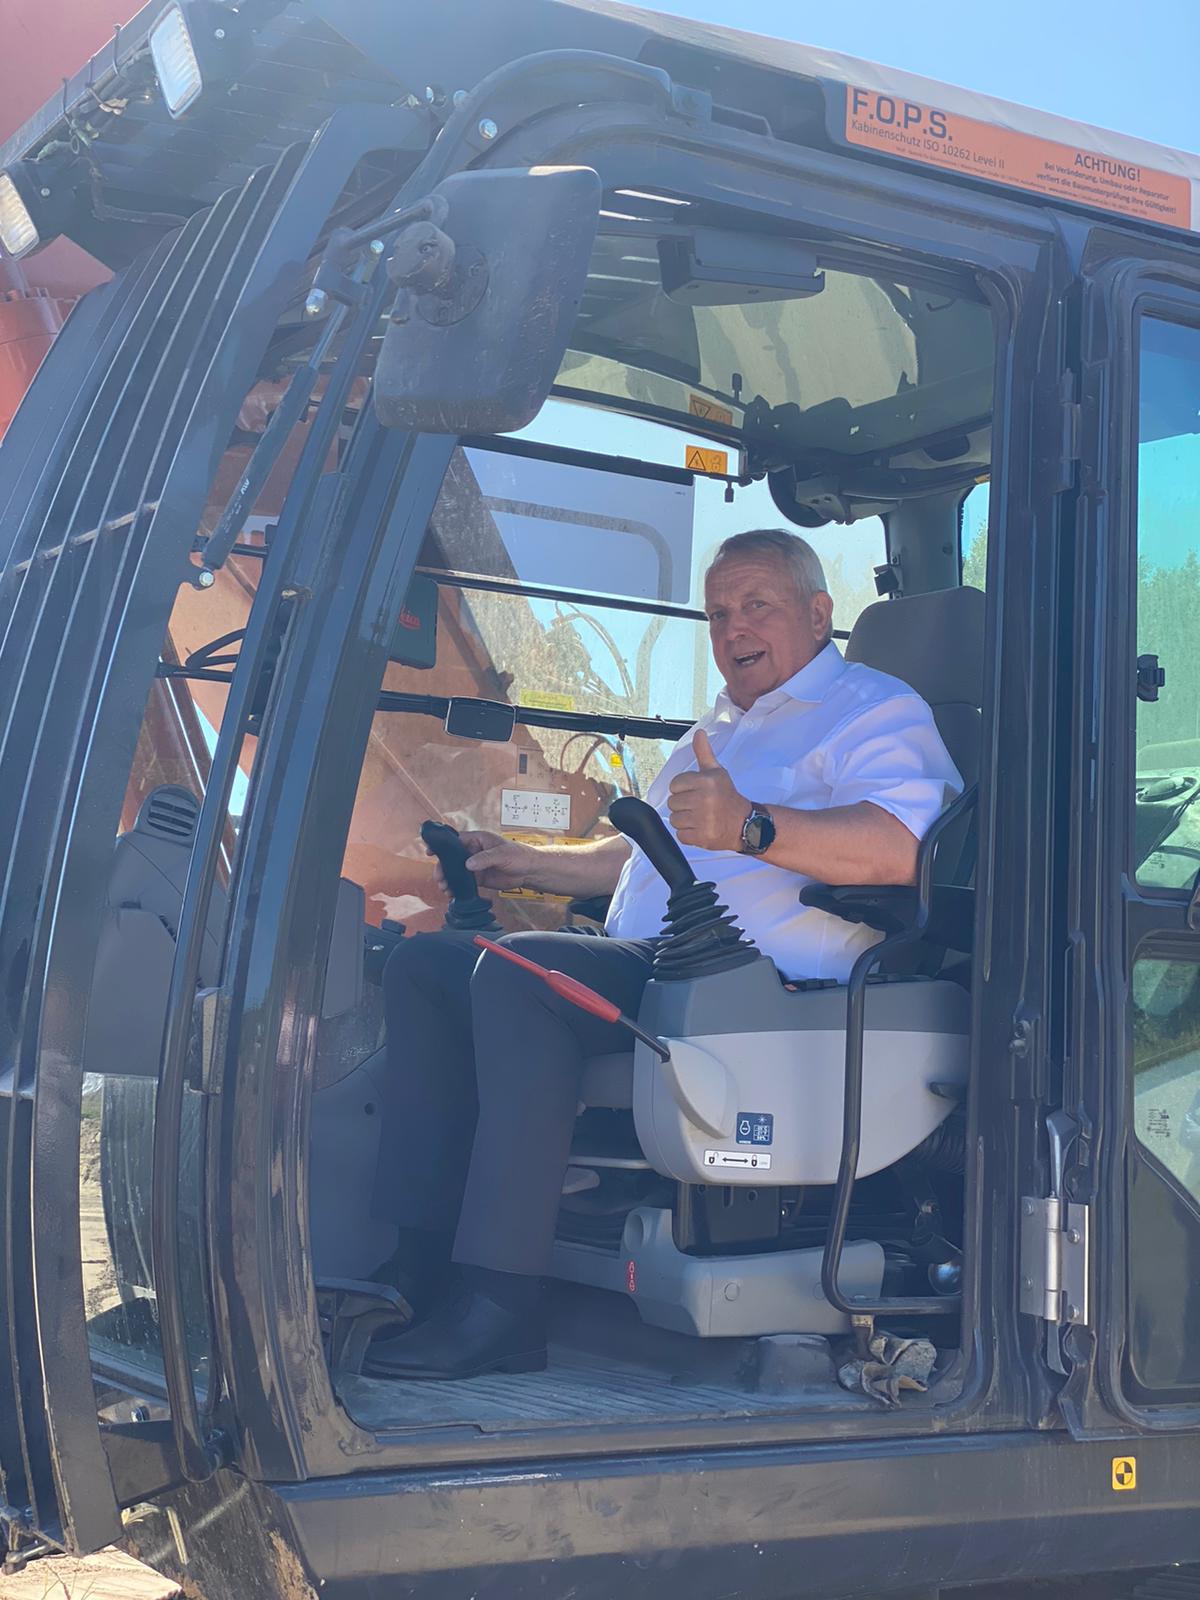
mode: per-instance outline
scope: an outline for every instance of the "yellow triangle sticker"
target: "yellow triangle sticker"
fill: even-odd
[[[727,475],[728,467],[728,452],[696,446],[686,446],[685,451],[685,466],[690,471],[708,474]]]
[[[689,395],[689,413],[693,416],[726,426],[733,426],[733,414],[729,409],[703,396],[694,393]]]

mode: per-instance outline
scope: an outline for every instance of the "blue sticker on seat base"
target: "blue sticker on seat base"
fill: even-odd
[[[754,1112],[739,1112],[736,1121],[736,1143],[741,1144],[768,1147],[772,1145],[774,1119],[773,1114]]]

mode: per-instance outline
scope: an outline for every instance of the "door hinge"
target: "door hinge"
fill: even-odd
[[[1055,474],[1051,492],[1065,492],[1073,487],[1075,464],[1080,457],[1082,434],[1082,408],[1076,397],[1075,373],[1067,372],[1062,375],[1058,390],[1058,436],[1055,441],[1057,460],[1051,463]]]
[[[1024,1197],[1021,1202],[1020,1287],[1019,1310],[1054,1324],[1072,1325],[1088,1323],[1089,1315],[1088,1253],[1090,1224],[1089,1207],[1052,1196],[1043,1198]]]
[[[220,991],[216,988],[198,989],[193,1005],[187,1077],[188,1086],[199,1094],[212,1095],[219,1092],[220,1084],[215,1070],[217,1001]]]
[[[1090,1217],[1089,1206],[1069,1201],[1066,1194],[1066,1153],[1080,1131],[1077,1121],[1062,1107],[1046,1116],[1050,1161],[1050,1195],[1021,1198],[1019,1265],[1019,1310],[1047,1322],[1046,1354],[1050,1367],[1062,1376],[1068,1374],[1062,1339],[1063,1328],[1088,1323],[1090,1314],[1089,1251]]]

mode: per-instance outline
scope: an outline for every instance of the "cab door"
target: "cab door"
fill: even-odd
[[[1065,1336],[1071,1372],[1062,1400],[1078,1431],[1194,1426],[1200,1421],[1200,250],[1096,230],[1085,257],[1080,351],[1082,444],[1076,527],[1077,603],[1074,783],[1069,824],[1072,848],[1065,1026],[1067,1110],[1079,1132],[1067,1156],[1067,1198],[1094,1207],[1089,1266],[1094,1341],[1079,1327]]]
[[[199,1284],[201,1324],[211,1319],[212,1292],[179,1261],[180,1102],[196,988],[188,950],[202,939],[218,846],[204,859],[200,846],[214,816],[224,819],[235,763],[213,753],[226,790],[210,784],[167,971],[183,1022],[167,1029],[144,1134],[153,1142],[146,1231],[153,1265],[142,1319],[153,1333],[165,1405],[98,1417],[85,1303],[80,1238],[81,1114],[96,1085],[85,1081],[84,1044],[115,835],[172,603],[182,584],[206,585],[192,554],[210,486],[278,321],[304,300],[323,230],[360,161],[381,150],[396,155],[393,171],[412,170],[428,139],[410,110],[365,105],[338,111],[311,143],[295,145],[189,221],[80,306],[45,362],[0,451],[0,1054],[0,1531],[18,1558],[49,1544],[87,1551],[120,1535],[120,1509],[183,1477],[204,1477],[219,1456],[210,1417],[217,1379],[198,1397],[181,1281]],[[365,341],[379,306],[366,294],[339,307],[330,335]],[[237,692],[248,698],[259,657],[244,649]],[[97,1076],[130,1072],[117,1050]]]

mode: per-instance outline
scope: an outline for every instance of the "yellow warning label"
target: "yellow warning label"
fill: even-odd
[[[1119,1456],[1112,1459],[1112,1489],[1116,1492],[1135,1490],[1137,1484],[1137,1471],[1136,1458],[1129,1456]]]
[[[685,466],[693,472],[726,475],[728,467],[728,454],[724,451],[689,445],[685,451]]]
[[[689,395],[689,412],[692,416],[721,425],[733,426],[733,414],[729,409],[704,396],[693,393]]]
[[[545,833],[504,827],[501,835],[507,840],[526,843],[541,844],[551,842],[555,845],[582,845],[596,842],[592,839],[555,833],[550,840]]]
[[[525,707],[558,711],[573,712],[576,707],[575,697],[567,694],[552,692],[535,692],[524,693],[521,698],[521,704]]]

